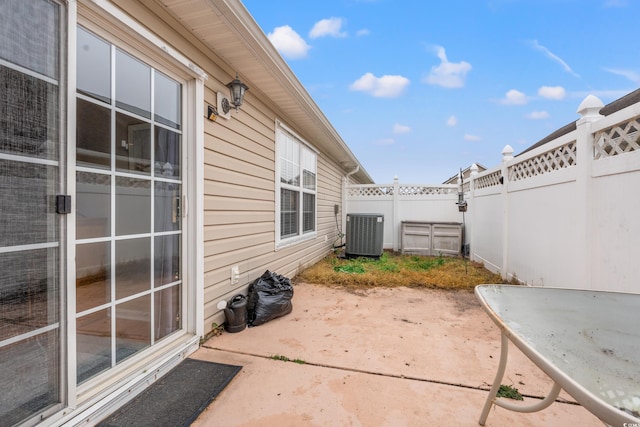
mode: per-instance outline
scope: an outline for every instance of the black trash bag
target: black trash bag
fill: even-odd
[[[259,326],[273,319],[289,314],[292,310],[293,285],[291,283],[290,279],[267,270],[263,275],[250,284],[248,292],[248,301],[247,305],[249,326]]]

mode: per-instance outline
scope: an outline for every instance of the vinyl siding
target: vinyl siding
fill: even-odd
[[[337,165],[320,152],[317,161],[317,234],[315,238],[276,250],[275,207],[275,123],[277,118],[287,125],[286,120],[253,99],[249,104],[245,103],[238,113],[232,111],[232,120],[214,124],[206,127],[205,146],[205,284],[205,327],[224,322],[224,316],[216,307],[221,298],[227,300],[238,293],[246,294],[248,285],[266,270],[274,271],[292,279],[301,269],[318,261],[328,254],[338,232],[335,224],[334,205],[341,203],[341,189],[343,173]],[[230,270],[237,265],[240,271],[240,283],[232,286],[230,282]],[[236,133],[230,129],[219,129],[226,126],[240,129]],[[213,99],[205,101],[212,103]]]
[[[341,205],[342,180],[345,173],[336,162],[320,151],[317,158],[317,234],[315,238],[276,250],[275,241],[276,208],[275,203],[275,123],[277,119],[291,127],[272,100],[261,98],[260,87],[255,87],[251,87],[239,112],[232,110],[230,120],[219,117],[216,122],[204,121],[204,226],[202,231],[204,240],[204,283],[196,285],[204,288],[204,321],[204,331],[209,333],[214,323],[221,324],[225,315],[216,307],[219,301],[247,291],[248,285],[267,269],[292,278],[303,268],[318,261],[328,254],[338,235],[333,205]],[[126,0],[114,0],[116,4],[147,27],[196,64],[209,76],[205,83],[204,105],[217,105],[217,92],[228,93],[225,85],[231,78],[228,71],[229,67],[164,10],[152,2],[145,0],[139,3]],[[231,267],[238,265],[240,270],[240,282],[236,285],[231,285],[230,275]],[[304,132],[292,127],[302,137],[306,138]],[[314,147],[314,140],[306,139],[307,143]]]

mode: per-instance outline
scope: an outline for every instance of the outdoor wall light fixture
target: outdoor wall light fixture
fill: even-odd
[[[245,92],[249,89],[246,85],[239,80],[237,73],[236,74],[236,78],[225,86],[229,87],[231,102],[223,99],[223,108],[225,115],[230,110],[231,106],[235,107],[236,111],[238,111],[238,108],[243,104],[244,96]]]

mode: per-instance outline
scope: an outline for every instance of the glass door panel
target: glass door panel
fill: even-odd
[[[177,179],[181,178],[181,135],[178,133],[165,128],[156,127],[155,132],[155,172],[156,176],[160,176]]]
[[[116,62],[115,66],[116,80],[116,103],[117,107],[146,118],[151,118],[151,68],[147,65],[119,49],[116,49]]]
[[[76,323],[77,333],[76,339],[77,355],[77,382],[81,383],[90,378],[112,367],[111,346],[111,310],[107,308],[83,316],[78,319]]]
[[[91,54],[78,52],[78,74],[85,74],[77,90],[77,238],[76,245],[77,261],[76,306],[78,383],[82,383],[95,376],[106,372],[181,328],[182,292],[182,234],[181,205],[183,186],[181,175],[182,154],[181,139],[182,85],[129,54],[83,29],[79,29],[78,50],[87,48]],[[110,71],[92,76],[110,81],[101,83],[88,80],[89,71],[94,65],[82,63],[98,57],[101,65]]]
[[[92,35],[92,34],[80,27],[77,32],[77,91],[96,99],[110,104],[111,98],[111,46],[106,42]]]
[[[98,168],[110,169],[111,161],[111,114],[109,109],[78,97],[77,102],[76,135],[76,151],[77,165]]]
[[[111,235],[111,175],[102,173],[77,172],[76,177],[76,238],[81,239],[107,237]]]
[[[116,242],[116,285],[115,287],[116,299],[120,300],[151,289],[150,273],[151,263],[151,258],[150,237],[143,238],[120,240]]]
[[[155,339],[158,340],[180,328],[181,290],[181,286],[177,285],[163,289],[155,295],[154,325]]]
[[[79,245],[76,255],[76,306],[77,312],[83,312],[106,304],[111,301],[111,248],[110,242],[98,242]]]
[[[151,295],[147,295],[116,305],[116,361],[120,362],[138,351],[147,348],[151,343]]]
[[[0,215],[0,343],[0,425],[17,425],[62,402],[61,309],[60,266],[62,262],[60,229],[64,218],[55,213],[55,197],[62,189],[60,154],[65,148],[60,133],[60,41],[61,6],[55,2],[42,0],[22,0],[0,8],[0,145],[0,198],[3,202]]]

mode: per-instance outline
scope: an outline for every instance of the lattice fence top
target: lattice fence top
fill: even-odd
[[[497,171],[492,173],[478,177],[474,181],[474,188],[479,189],[486,188],[499,185],[501,184],[500,179],[501,175],[501,171]]]
[[[556,148],[543,153],[537,156],[510,166],[508,171],[509,181],[516,181],[552,172],[576,165],[576,154],[577,144],[575,140]]]
[[[433,195],[440,195],[457,194],[457,189],[450,186],[431,186],[409,185],[399,185],[397,195],[408,196]],[[396,188],[392,185],[385,185],[381,186],[351,186],[347,188],[347,192],[348,196],[355,197],[388,196],[393,196]]]
[[[457,194],[457,189],[451,187],[429,186],[399,186],[399,195],[438,195]]]
[[[377,186],[373,187],[367,186],[352,186],[347,188],[347,192],[348,196],[387,196],[393,194],[393,186]]]
[[[609,157],[640,150],[640,137],[637,132],[640,128],[639,119],[637,116],[636,118],[627,122],[616,125],[604,130],[597,132],[594,139],[594,159]]]

